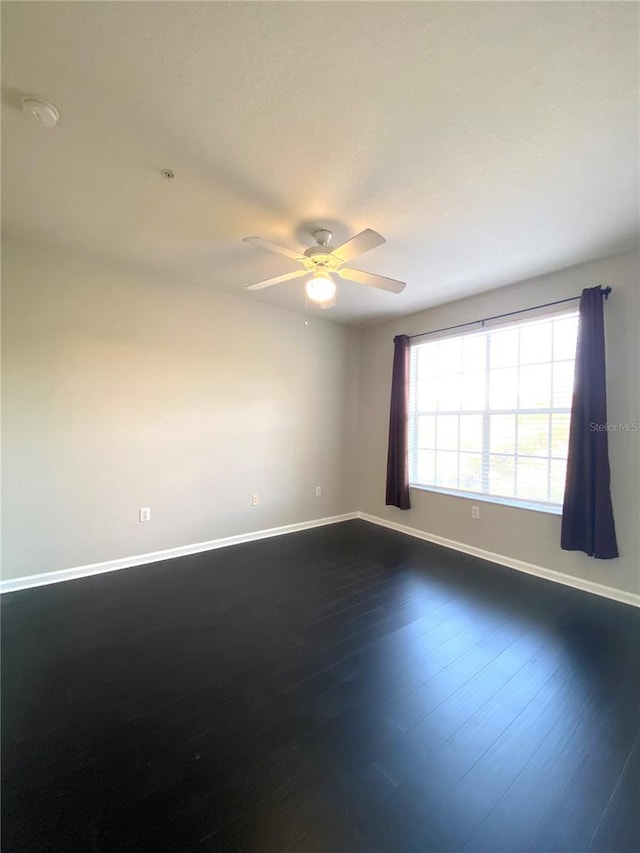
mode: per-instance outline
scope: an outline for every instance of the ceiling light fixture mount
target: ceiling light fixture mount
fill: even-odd
[[[47,101],[29,96],[22,97],[22,110],[30,115],[43,126],[47,128],[51,128],[55,127],[59,119],[59,112],[56,107]]]
[[[318,229],[313,232],[312,235],[319,247],[329,246],[332,240],[333,234],[330,230],[324,229]],[[307,249],[306,255],[309,251]]]

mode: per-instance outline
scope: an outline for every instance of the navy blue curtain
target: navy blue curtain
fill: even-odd
[[[583,289],[580,301],[580,316],[575,368],[565,492],[562,519],[561,548],[565,550],[578,550],[599,559],[611,559],[619,556],[617,545],[610,489],[610,472],[608,449],[603,292],[600,287]]]
[[[405,510],[410,509],[409,486],[408,438],[410,350],[410,340],[405,334],[394,337],[394,352],[390,412],[386,492],[386,504]]]

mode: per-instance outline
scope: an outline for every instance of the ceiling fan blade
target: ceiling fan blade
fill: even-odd
[[[328,309],[334,307],[336,307],[335,306],[337,302],[335,294],[332,298],[321,303],[320,304],[320,308],[324,310],[324,309]]]
[[[247,290],[260,290],[285,281],[307,275],[309,270],[303,269],[291,272],[265,280],[261,282],[246,287]]]
[[[255,245],[268,251],[283,255],[292,259],[300,261],[305,259],[301,253],[279,245],[256,236],[243,237],[243,241],[249,244]]]
[[[385,239],[379,234],[371,229],[366,229],[332,251],[332,253],[343,262],[347,261],[376,247],[385,243]]]
[[[336,271],[338,275],[344,279],[349,280],[393,293],[401,293],[405,288],[407,283],[393,279],[363,271],[350,269],[340,269]]]

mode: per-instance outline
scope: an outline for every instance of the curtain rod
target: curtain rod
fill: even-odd
[[[546,303],[528,308],[518,310],[488,317],[478,320],[472,321],[408,336],[410,340],[421,337],[442,332],[479,324],[483,325],[487,322],[548,307],[579,300],[582,296],[575,296],[564,299]],[[609,295],[612,291],[612,287],[608,286],[605,288],[601,288],[601,295],[607,300]]]

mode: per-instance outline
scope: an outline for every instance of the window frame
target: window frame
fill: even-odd
[[[410,401],[408,426],[409,488],[430,492],[555,515],[562,515],[562,503],[494,494],[487,491],[475,491],[419,482],[415,475],[417,464],[413,455],[417,453],[417,425],[420,416],[473,415],[482,417],[482,451],[461,451],[458,443],[457,455],[460,460],[461,453],[472,452],[481,456],[481,477],[483,481],[489,476],[490,466],[484,462],[491,454],[488,421],[492,415],[514,415],[515,421],[514,453],[492,454],[514,458],[516,469],[518,457],[527,459],[527,454],[518,454],[518,415],[543,415],[550,418],[555,414],[566,414],[570,426],[571,406],[553,407],[553,393],[554,387],[552,378],[550,405],[544,408],[491,409],[489,405],[491,338],[489,333],[485,350],[484,382],[484,409],[464,410],[454,410],[414,411],[413,396],[419,381],[412,376],[415,366],[414,351],[423,345],[437,341],[456,339],[462,340],[470,336],[520,327],[540,321],[579,317],[577,306],[558,310],[538,313],[531,317],[514,320],[508,320],[459,333],[461,331],[429,335],[411,342],[409,386],[410,384]],[[546,457],[533,457],[547,460],[549,478],[551,460],[557,458],[551,455],[552,427],[548,431],[549,451]],[[517,391],[520,392],[520,371],[522,366],[519,354],[517,363],[518,377]],[[553,371],[553,365],[570,359],[553,360],[553,343],[551,357],[548,363]],[[437,438],[434,438],[434,454],[438,453]]]

